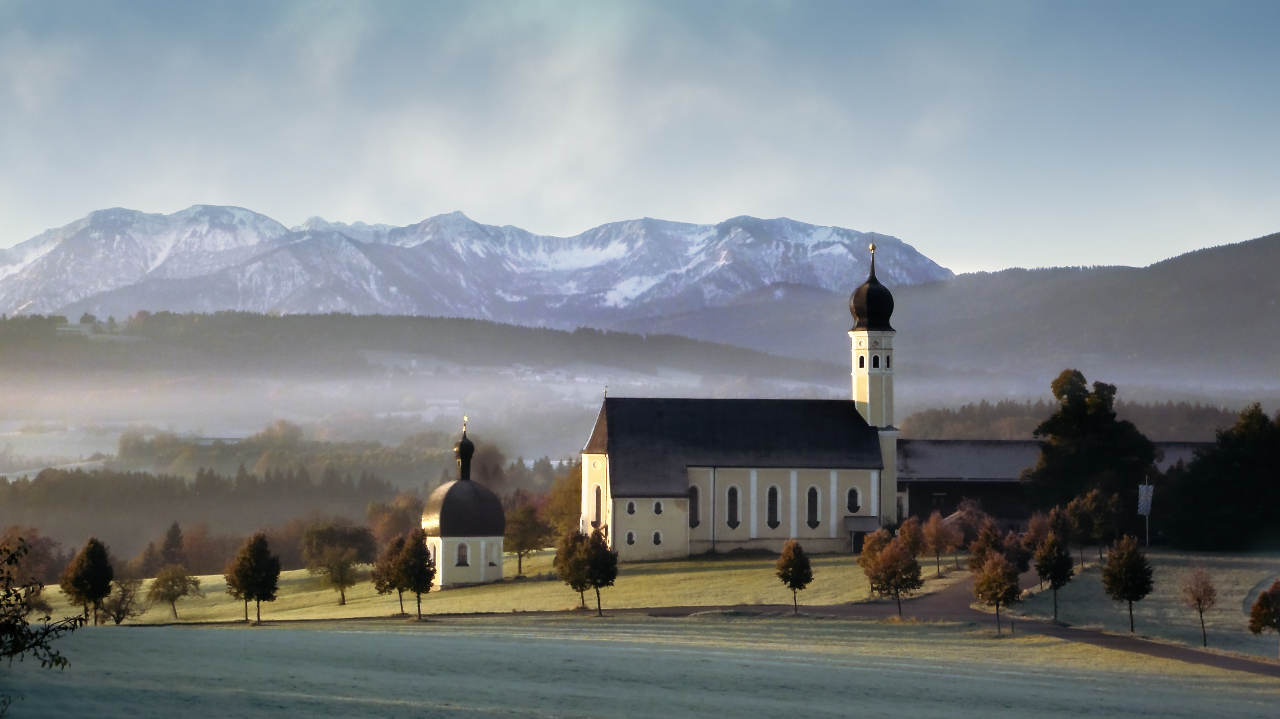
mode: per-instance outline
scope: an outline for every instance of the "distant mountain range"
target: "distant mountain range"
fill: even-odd
[[[197,206],[167,216],[124,209],[103,210],[0,252],[0,312],[126,317],[138,311],[211,312],[221,310],[292,313],[401,314],[466,317],[552,327],[606,326],[630,320],[717,307],[781,282],[847,293],[867,275],[869,241],[878,243],[878,276],[892,285],[906,285],[949,279],[954,275],[896,238],[781,219],[734,218],[713,226],[646,219],[607,224],[569,238],[537,235],[515,227],[482,225],[457,212],[406,226],[331,223],[317,217],[291,229],[265,216],[235,207]]]

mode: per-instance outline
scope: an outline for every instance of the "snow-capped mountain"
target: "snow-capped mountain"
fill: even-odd
[[[168,216],[121,209],[104,210],[0,252],[0,311],[125,317],[139,310],[203,311],[232,310],[297,313],[335,312],[461,316],[550,326],[607,325],[617,321],[723,305],[740,296],[780,282],[848,293],[867,276],[869,241],[878,244],[877,275],[890,286],[948,279],[954,275],[896,238],[781,219],[734,218],[713,226],[645,219],[606,224],[570,238],[537,235],[515,227],[481,225],[457,211],[407,226],[330,223],[317,216],[292,229],[242,208],[198,206]]]

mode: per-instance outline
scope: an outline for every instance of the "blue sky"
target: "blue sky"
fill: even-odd
[[[1007,2],[337,3],[53,3],[0,1],[0,246],[7,246],[101,208],[116,206],[168,213],[199,203],[247,206],[292,226],[315,214],[333,220],[405,224],[459,209],[478,221],[564,235],[610,221],[646,216],[709,223],[745,214],[892,233],[958,272],[1020,266],[1150,263],[1185,251],[1280,232],[1280,3]]]

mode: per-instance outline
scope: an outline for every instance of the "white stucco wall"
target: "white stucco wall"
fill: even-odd
[[[450,586],[495,582],[503,579],[503,537],[428,537],[427,543],[436,564],[435,588],[446,588]],[[461,544],[467,547],[467,566],[458,566],[458,549]]]

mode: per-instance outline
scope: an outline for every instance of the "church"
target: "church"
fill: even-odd
[[[780,550],[787,539],[796,538],[811,552],[849,552],[860,549],[861,538],[878,528],[898,521],[907,497],[898,491],[898,431],[894,426],[892,293],[875,278],[874,244],[869,279],[851,295],[849,306],[854,322],[850,331],[852,400],[605,398],[590,438],[582,452],[582,530],[603,529],[622,562],[667,559],[707,552],[741,549]]]

